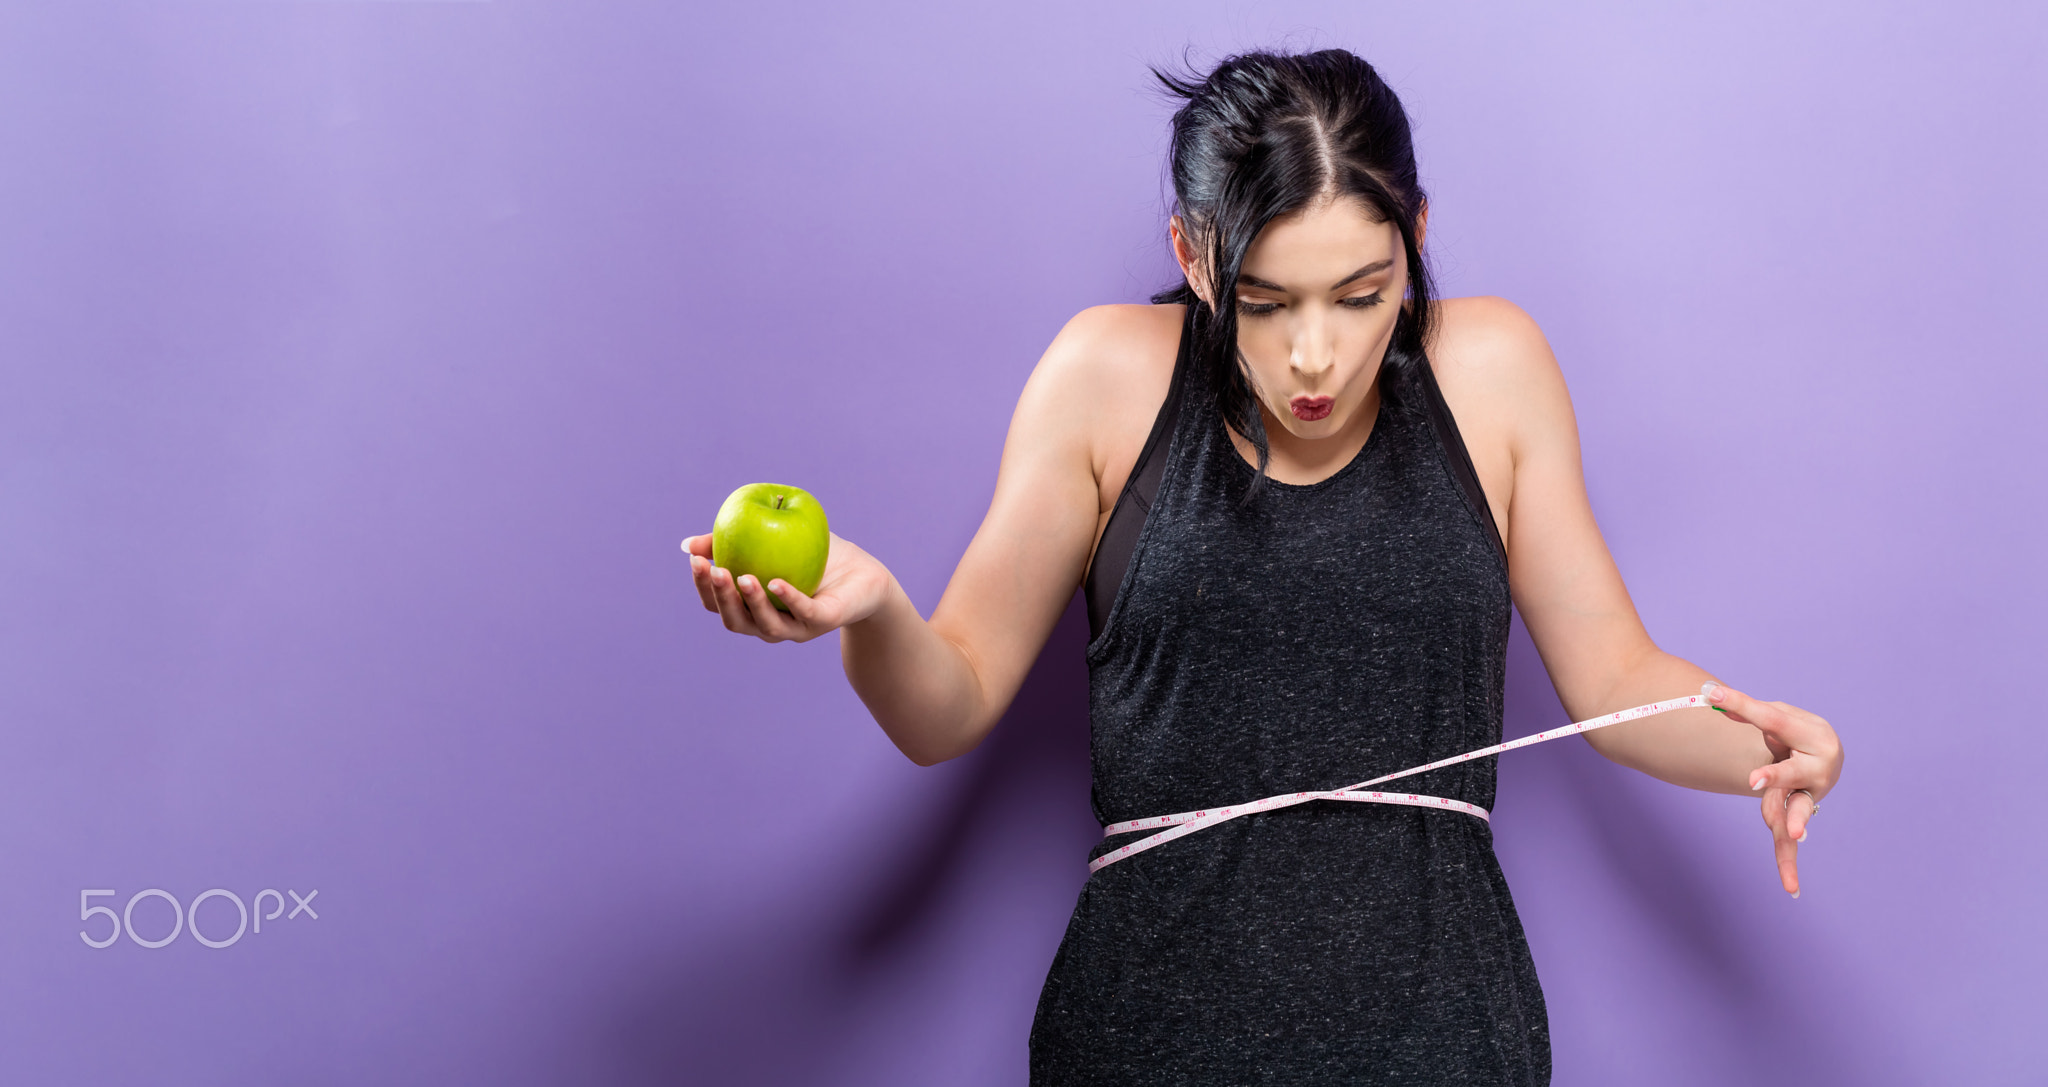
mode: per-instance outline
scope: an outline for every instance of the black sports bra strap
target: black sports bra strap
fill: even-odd
[[[1166,463],[1166,452],[1176,425],[1183,396],[1189,352],[1193,339],[1194,306],[1187,306],[1169,390],[1102,534],[1083,584],[1092,639],[1100,634],[1130,561],[1146,517],[1157,494]]]

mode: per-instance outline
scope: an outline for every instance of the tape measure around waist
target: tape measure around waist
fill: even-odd
[[[1490,813],[1484,808],[1453,799],[1409,793],[1372,790],[1374,786],[1456,764],[1679,709],[1710,706],[1704,693],[1640,706],[1378,777],[1340,789],[1286,793],[1232,806],[1115,823],[1104,828],[1104,838],[1148,829],[1167,828],[1091,860],[1089,867],[1091,874],[1113,863],[1206,828],[1242,816],[1318,800],[1381,803],[1459,811],[1490,822]]]

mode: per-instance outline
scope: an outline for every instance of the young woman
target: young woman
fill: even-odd
[[[1510,604],[1519,608],[1567,711],[1578,720],[1709,689],[1711,702],[1586,734],[1602,755],[1680,786],[1761,797],[1785,890],[1797,895],[1796,847],[1843,764],[1840,741],[1821,717],[1714,685],[1707,671],[1658,650],[1643,628],[1588,508],[1571,405],[1556,362],[1532,320],[1501,299],[1437,300],[1422,258],[1426,211],[1401,103],[1364,60],[1338,51],[1234,57],[1199,81],[1166,80],[1187,102],[1173,120],[1171,241],[1186,282],[1148,306],[1104,306],[1078,314],[1047,349],[1017,405],[990,510],[929,622],[879,561],[836,536],[815,597],[713,567],[707,535],[685,541],[697,590],[730,630],[774,642],[840,631],[845,674],[886,733],[909,758],[928,765],[972,751],[1002,714],[1078,585],[1088,597],[1095,812],[1107,825],[1346,784],[1499,742]],[[1405,779],[1399,788],[1459,802],[1451,811],[1373,803],[1307,803],[1237,818],[1102,867],[1086,883],[1044,989],[1030,1041],[1033,1084],[1548,1083],[1550,1057],[1543,999],[1485,821],[1462,809],[1493,804],[1495,761],[1487,757]],[[1143,835],[1123,834],[1097,848],[1100,858]]]

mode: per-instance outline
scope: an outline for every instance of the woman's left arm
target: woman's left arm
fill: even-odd
[[[1574,721],[1690,693],[1717,680],[1701,667],[1661,651],[1645,631],[1594,519],[1586,494],[1574,414],[1562,375],[1541,332],[1526,314],[1505,301],[1466,299],[1440,336],[1438,373],[1462,425],[1469,414],[1482,476],[1506,535],[1512,595],[1567,712]],[[1669,782],[1700,790],[1762,796],[1762,815],[1773,836],[1780,877],[1788,893],[1799,894],[1796,855],[1811,813],[1840,777],[1842,744],[1827,720],[1784,702],[1763,702],[1726,686],[1716,686],[1710,696],[1719,710],[1680,710],[1586,734],[1587,739],[1604,757]]]

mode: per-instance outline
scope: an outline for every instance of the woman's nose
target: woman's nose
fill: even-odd
[[[1293,339],[1290,361],[1292,367],[1306,377],[1316,377],[1329,370],[1334,364],[1335,355],[1334,344],[1326,326],[1320,321],[1306,322]]]

